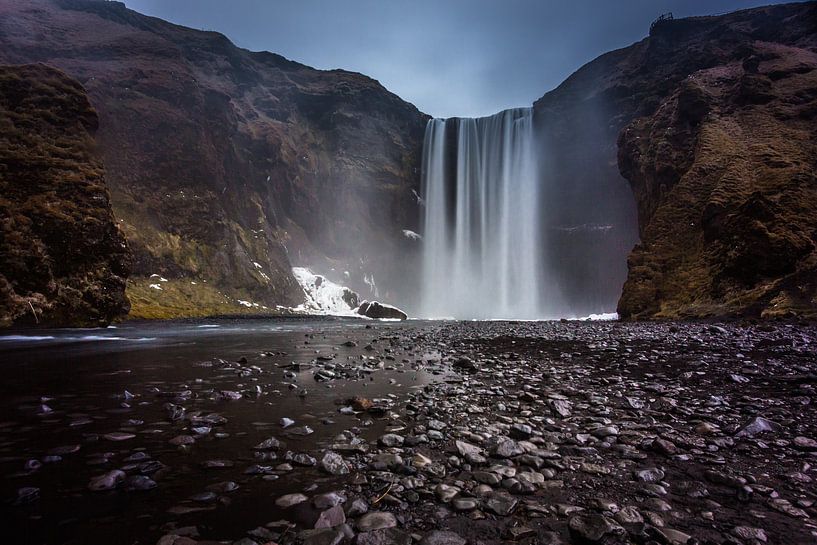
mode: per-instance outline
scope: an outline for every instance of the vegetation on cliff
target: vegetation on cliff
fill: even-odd
[[[105,324],[128,311],[129,305],[125,295],[125,281],[130,265],[130,253],[112,215],[102,162],[96,150],[93,135],[97,128],[97,117],[81,85],[56,69],[42,65],[0,66],[0,326],[16,324],[61,326]]]

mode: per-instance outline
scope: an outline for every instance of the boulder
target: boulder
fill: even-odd
[[[396,307],[389,305],[380,303],[376,301],[363,301],[357,309],[357,313],[363,316],[375,319],[393,319],[406,320],[408,317],[406,313]]]

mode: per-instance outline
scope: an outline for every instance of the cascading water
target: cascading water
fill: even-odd
[[[548,279],[547,267],[543,265],[544,232],[540,223],[541,197],[538,185],[536,158],[534,154],[532,112],[530,108],[507,110],[490,117],[478,118],[431,119],[426,128],[423,157],[424,234],[423,255],[422,314],[427,317],[539,319],[556,317],[546,286]]]

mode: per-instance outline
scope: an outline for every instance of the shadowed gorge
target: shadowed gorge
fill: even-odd
[[[755,7],[754,0],[497,1],[235,0],[0,0],[0,543],[8,545],[817,545],[817,80],[817,1]],[[533,103],[512,103],[535,83],[535,96],[585,60],[593,58]],[[313,61],[320,70],[255,47]],[[338,59],[373,76],[334,68]]]

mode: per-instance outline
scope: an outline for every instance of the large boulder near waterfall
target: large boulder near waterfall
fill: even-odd
[[[239,312],[252,308],[299,305],[304,297],[290,267],[311,265],[317,272],[346,271],[349,277],[334,278],[366,297],[394,297],[403,286],[411,290],[412,272],[405,262],[394,258],[407,246],[403,230],[418,230],[419,159],[426,116],[367,76],[341,70],[320,71],[268,52],[251,52],[237,47],[221,34],[190,29],[136,13],[119,2],[88,0],[32,0],[24,2],[0,1],[0,63],[44,62],[60,68],[83,84],[100,118],[98,139],[116,217],[135,254],[133,277],[128,287],[133,304],[132,316],[153,318]],[[158,286],[155,275],[167,280]]]
[[[817,255],[815,251],[817,143],[817,64],[817,4],[813,2],[762,7],[718,16],[657,20],[647,38],[631,46],[605,54],[581,68],[556,89],[540,98],[534,105],[538,125],[547,128],[545,139],[556,152],[552,173],[564,179],[565,187],[600,187],[619,201],[623,177],[629,182],[636,200],[640,244],[632,251],[618,311],[622,317],[651,318],[688,318],[718,315],[776,315],[791,312],[814,315],[817,310]],[[610,244],[626,243],[626,237],[616,236]]]
[[[362,301],[357,309],[357,313],[360,315],[375,319],[390,319],[405,320],[408,318],[407,314],[398,308],[391,305],[381,303],[377,301]]]
[[[125,294],[125,282],[130,266],[130,251],[113,218],[103,167],[93,137],[98,125],[97,115],[81,85],[58,70],[44,65],[0,66],[0,325],[31,325],[50,326],[103,325],[128,312],[129,304]]]

